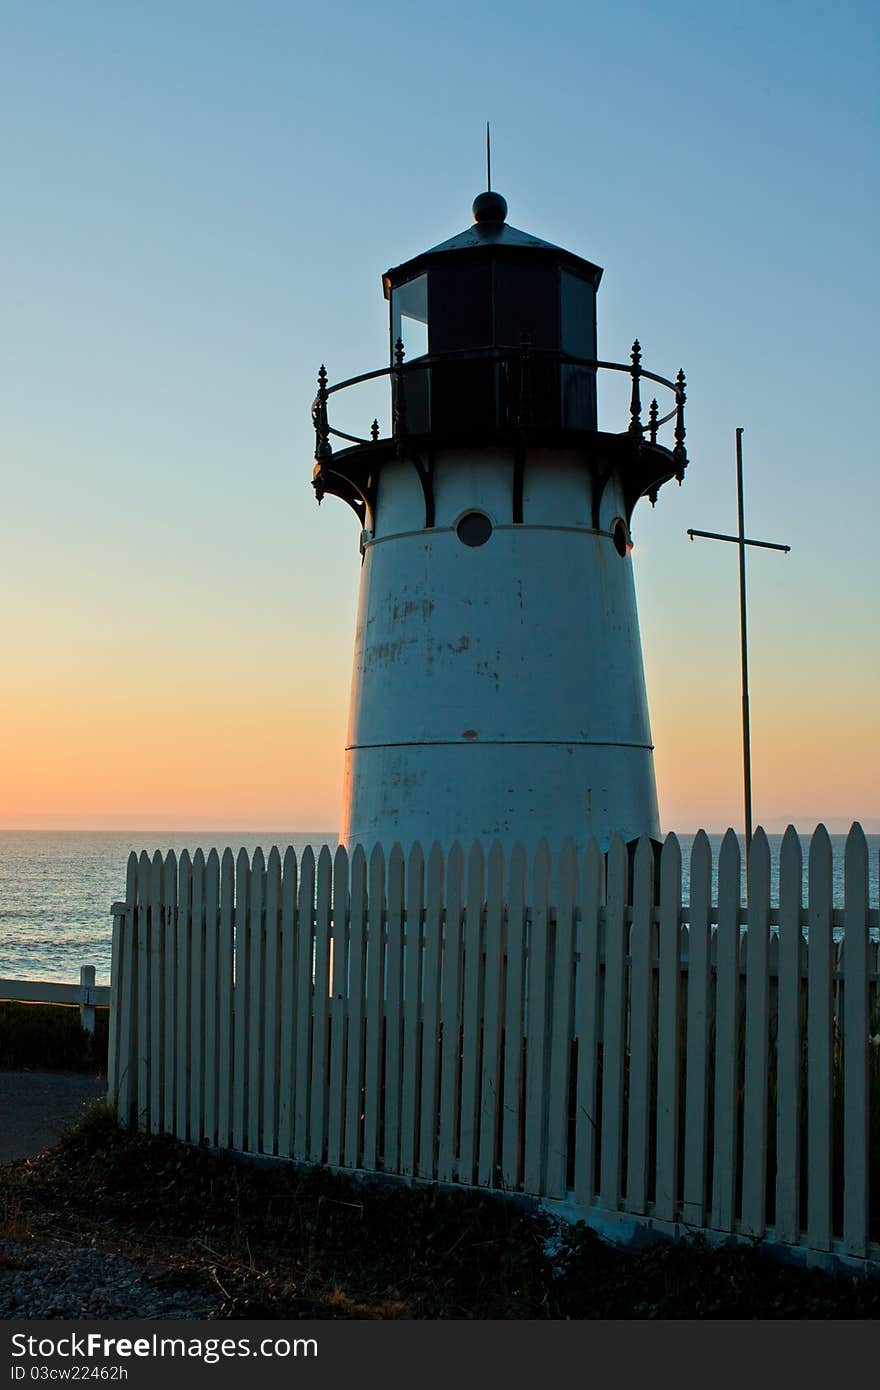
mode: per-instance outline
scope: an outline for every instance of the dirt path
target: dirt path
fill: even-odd
[[[73,1073],[47,1073],[0,1071],[0,1164],[37,1154],[57,1141],[65,1127],[77,1119],[87,1104],[106,1094],[106,1077]]]

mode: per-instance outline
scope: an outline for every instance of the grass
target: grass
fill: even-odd
[[[220,1301],[216,1317],[481,1319],[614,1318],[859,1318],[880,1316],[880,1282],[798,1270],[773,1263],[756,1248],[656,1244],[633,1254],[615,1250],[583,1226],[557,1229],[506,1200],[475,1193],[362,1182],[323,1170],[280,1165],[258,1166],[169,1139],[118,1129],[112,1110],[100,1102],[56,1147],[33,1159],[0,1168],[0,1234],[50,1239],[160,1259],[175,1280],[211,1282]]]
[[[79,1006],[24,1003],[5,1001],[0,1003],[0,1070],[57,1070],[87,1072],[106,1072],[108,1039],[109,1008],[96,1008],[95,1034],[90,1036],[81,1026]]]

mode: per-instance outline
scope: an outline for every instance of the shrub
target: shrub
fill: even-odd
[[[2,1001],[0,1005],[0,1070],[61,1070],[87,1072],[106,1071],[108,1038],[109,1008],[96,1008],[95,1035],[90,1035],[81,1027],[79,1007],[53,1004],[37,1004]]]

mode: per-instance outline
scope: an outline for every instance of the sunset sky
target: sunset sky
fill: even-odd
[[[737,561],[735,547],[687,539],[686,528],[736,529],[734,429],[743,425],[748,533],[791,545],[790,555],[753,550],[748,561],[755,823],[880,830],[880,730],[878,370],[878,7],[869,3],[574,3],[302,4],[295,0],[5,0],[0,45],[5,215],[0,223],[0,576],[3,598],[0,703],[0,827],[336,830],[359,570],[356,518],[335,499],[314,505],[309,407],[322,360],[334,380],[385,365],[388,327],[380,273],[469,225],[471,199],[485,186],[484,121],[493,121],[493,183],[508,197],[510,222],[605,267],[599,299],[599,356],[623,361],[637,335],[650,370],[688,373],[688,478],[635,511],[634,558],[663,829],[742,825]],[[627,419],[608,398],[601,424],[623,429]],[[386,404],[365,393],[360,430]]]

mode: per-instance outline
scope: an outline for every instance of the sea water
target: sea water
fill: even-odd
[[[246,833],[224,832],[78,832],[0,831],[0,978],[78,982],[80,965],[95,965],[97,983],[109,983],[111,934],[111,903],[125,898],[126,865],[130,851],[188,852],[245,848],[250,854],[259,845],[266,855],[275,844],[283,854],[290,844],[299,856],[307,845],[336,847],[336,835],[325,832]],[[843,906],[844,835],[831,837],[834,859],[834,905]],[[869,903],[877,907],[880,835],[869,835]],[[683,859],[683,900],[689,898],[689,860],[693,835],[679,835]],[[769,836],[772,859],[772,897],[777,902],[780,835]],[[710,835],[716,871],[721,835]],[[804,856],[805,886],[809,836],[800,837]]]
[[[111,903],[125,900],[127,860],[131,851],[190,853],[231,847],[236,854],[243,847],[251,854],[259,846],[267,853],[276,844],[283,854],[290,844],[299,856],[308,844],[337,846],[336,836],[325,832],[271,833],[126,831],[122,832],[0,831],[0,978],[79,982],[80,965],[95,965],[97,984],[109,983],[112,927]]]

